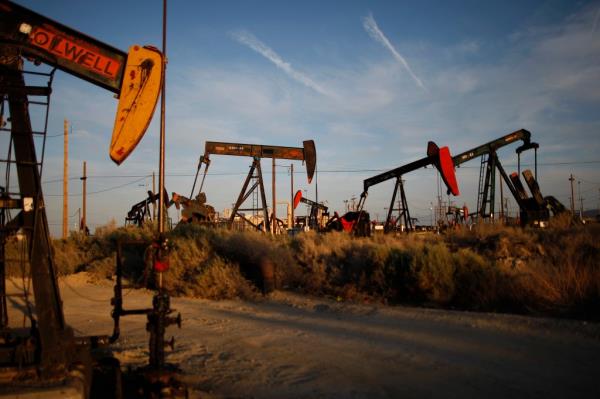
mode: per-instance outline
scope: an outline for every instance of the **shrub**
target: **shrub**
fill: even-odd
[[[292,237],[282,236],[275,237],[255,232],[236,232],[191,224],[178,227],[167,236],[173,248],[170,257],[170,269],[164,276],[164,286],[171,294],[194,296],[216,299],[236,297],[254,299],[268,272],[265,265],[273,265],[275,281],[279,287],[355,301],[375,301],[451,307],[484,311],[501,311],[600,319],[600,225],[585,226],[556,220],[548,229],[537,230],[495,225],[479,225],[471,231],[466,229],[451,231],[444,235],[384,235],[365,238],[354,238],[342,232],[334,232],[322,235],[311,232]],[[142,284],[146,281],[153,282],[147,249],[155,234],[152,228],[118,228],[110,224],[96,230],[96,235],[90,236],[74,233],[66,240],[55,240],[53,244],[58,274],[66,274],[85,270],[101,280],[114,274],[117,242],[142,241],[143,245],[123,247],[124,274],[130,281]],[[16,257],[25,249],[24,243],[11,239],[6,243],[7,258]],[[22,267],[14,261],[7,261],[7,272],[20,276]]]

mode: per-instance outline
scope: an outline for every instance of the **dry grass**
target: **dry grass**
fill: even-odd
[[[545,230],[522,229],[495,225],[482,225],[471,230],[453,231],[441,236],[376,236],[368,238],[353,238],[338,232],[322,235],[307,233],[293,237],[277,237],[256,233],[242,233],[188,224],[168,234],[173,247],[170,258],[170,268],[165,277],[165,286],[173,294],[217,299],[234,297],[256,299],[261,288],[265,262],[275,267],[275,283],[280,288],[356,301],[377,301],[387,303],[404,303],[465,309],[550,315],[600,320],[600,226],[578,226],[563,220],[556,220]],[[74,233],[69,239],[54,241],[55,258],[60,275],[85,270],[100,278],[111,277],[114,272],[116,243],[120,240],[144,240],[149,244],[153,236],[152,229],[106,227],[91,238]],[[143,246],[126,250],[125,274],[132,281],[144,281],[151,269]],[[19,248],[16,243],[9,243],[9,250],[15,253]],[[9,273],[19,269],[9,263]]]

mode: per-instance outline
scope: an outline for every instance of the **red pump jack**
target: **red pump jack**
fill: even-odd
[[[407,232],[413,229],[405,194],[402,177],[405,174],[429,165],[434,165],[438,170],[447,188],[447,193],[455,196],[459,195],[459,189],[455,174],[454,163],[448,147],[439,148],[434,142],[429,141],[427,148],[427,156],[423,158],[391,170],[364,180],[364,188],[358,206],[359,218],[352,226],[352,231],[357,224],[358,226],[366,198],[370,187],[396,177],[396,182],[389,208],[384,229],[385,232],[390,232],[396,227],[395,225],[401,217],[404,221]],[[401,201],[402,205],[400,209],[394,209],[395,200],[399,190],[400,190]],[[394,210],[399,210],[401,215],[393,221],[392,215]]]

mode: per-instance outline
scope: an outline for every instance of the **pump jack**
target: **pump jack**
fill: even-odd
[[[306,198],[302,197],[302,191],[298,190],[294,197],[293,206],[295,210],[300,202],[310,206],[309,218],[308,223],[308,227],[315,231],[320,231],[323,226],[322,224],[323,216],[326,215],[328,216],[328,207],[322,204]]]
[[[9,132],[14,158],[2,160],[7,171],[14,167],[17,173],[19,192],[11,192],[9,181],[2,193],[0,229],[0,276],[2,280],[0,288],[4,288],[4,245],[9,235],[21,230],[26,237],[35,304],[35,317],[31,317],[31,327],[28,337],[19,337],[9,330],[5,306],[0,309],[2,323],[0,330],[0,381],[3,387],[17,386],[21,393],[37,387],[72,387],[62,391],[62,395],[73,394],[83,397],[89,397],[93,380],[92,371],[93,349],[108,342],[108,336],[75,337],[73,331],[65,322],[50,240],[48,224],[40,179],[42,164],[37,158],[34,136],[46,139],[47,116],[43,131],[33,131],[28,106],[36,104],[49,107],[52,77],[56,68],[115,93],[119,99],[109,154],[118,165],[128,157],[144,134],[152,118],[163,81],[163,56],[156,48],[134,45],[126,53],[9,1],[1,0],[0,5],[0,94],[2,98],[2,114],[7,101],[10,120],[1,114],[0,130]],[[51,73],[29,72],[23,70],[23,57],[37,64],[44,63],[54,68]],[[48,86],[28,86],[25,82],[25,73],[48,76]],[[4,210],[8,208],[21,209],[17,216],[8,221]],[[114,389],[111,395],[120,396],[118,381],[113,381],[103,389]],[[52,393],[44,394],[38,390],[35,397],[50,397]],[[115,373],[119,372],[117,359],[110,357],[116,364]],[[2,290],[0,297],[4,300],[6,293]],[[42,102],[29,97],[42,97]],[[10,121],[10,129],[3,126]]]
[[[481,157],[477,203],[477,213],[479,218],[488,218],[494,213],[495,197],[495,181],[496,169],[500,173],[509,187],[513,196],[517,197],[516,193],[497,155],[496,151],[500,148],[520,140],[524,143],[517,148],[516,152],[518,156],[518,164],[520,170],[520,156],[522,152],[530,149],[534,149],[536,175],[537,173],[537,151],[539,144],[531,141],[531,133],[525,129],[521,129],[464,152],[453,157],[454,164],[457,168],[463,163],[477,157]]]
[[[370,187],[388,180],[395,178],[396,182],[384,228],[384,232],[389,232],[396,228],[396,223],[402,218],[404,221],[407,232],[413,230],[412,220],[410,216],[405,194],[402,177],[405,174],[429,165],[434,165],[438,170],[447,188],[449,194],[459,195],[459,189],[455,174],[453,160],[450,154],[448,147],[439,148],[434,142],[430,141],[427,148],[427,156],[418,160],[364,180],[364,188],[359,201],[358,210],[362,211]],[[398,190],[400,190],[401,204],[400,208],[394,208],[395,203]],[[399,215],[394,220],[393,215],[393,211],[399,211]]]
[[[261,158],[300,160],[304,161],[307,169],[308,184],[312,181],[316,166],[316,148],[313,140],[305,140],[302,148],[265,145],[216,142],[206,141],[205,146],[205,153],[200,158],[190,197],[192,198],[199,173],[204,163],[205,167],[199,191],[201,192],[210,163],[210,154],[221,155],[253,157],[253,161],[231,214],[228,227],[232,227],[236,215],[242,216],[240,211],[262,211],[265,230],[270,232],[270,225],[261,166]],[[262,206],[258,208],[240,208],[247,199],[258,187]],[[243,220],[258,230],[262,230],[258,223],[255,224],[243,216]],[[248,189],[251,180],[255,180],[252,186]]]
[[[549,218],[549,208],[555,214],[562,212],[564,208],[556,198],[549,196],[543,197],[537,183],[537,151],[539,144],[531,141],[531,133],[525,129],[521,129],[464,152],[453,157],[454,165],[458,167],[462,164],[476,157],[481,157],[477,206],[478,218],[488,218],[494,213],[495,193],[495,175],[497,169],[519,206],[520,210],[520,221],[522,225],[536,225]],[[518,160],[518,171],[508,176],[497,155],[496,150],[519,140],[524,143],[516,149]],[[519,178],[521,161],[521,153],[529,149],[534,149],[534,165],[535,175],[529,170],[524,170],[523,175],[533,197],[528,196]]]

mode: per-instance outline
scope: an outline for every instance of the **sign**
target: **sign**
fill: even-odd
[[[99,50],[88,44],[66,36],[66,35],[54,32],[50,29],[42,27],[37,27],[30,33],[30,40],[32,44],[45,50],[58,57],[77,64],[91,72],[115,79],[121,66],[119,60],[101,55]]]

